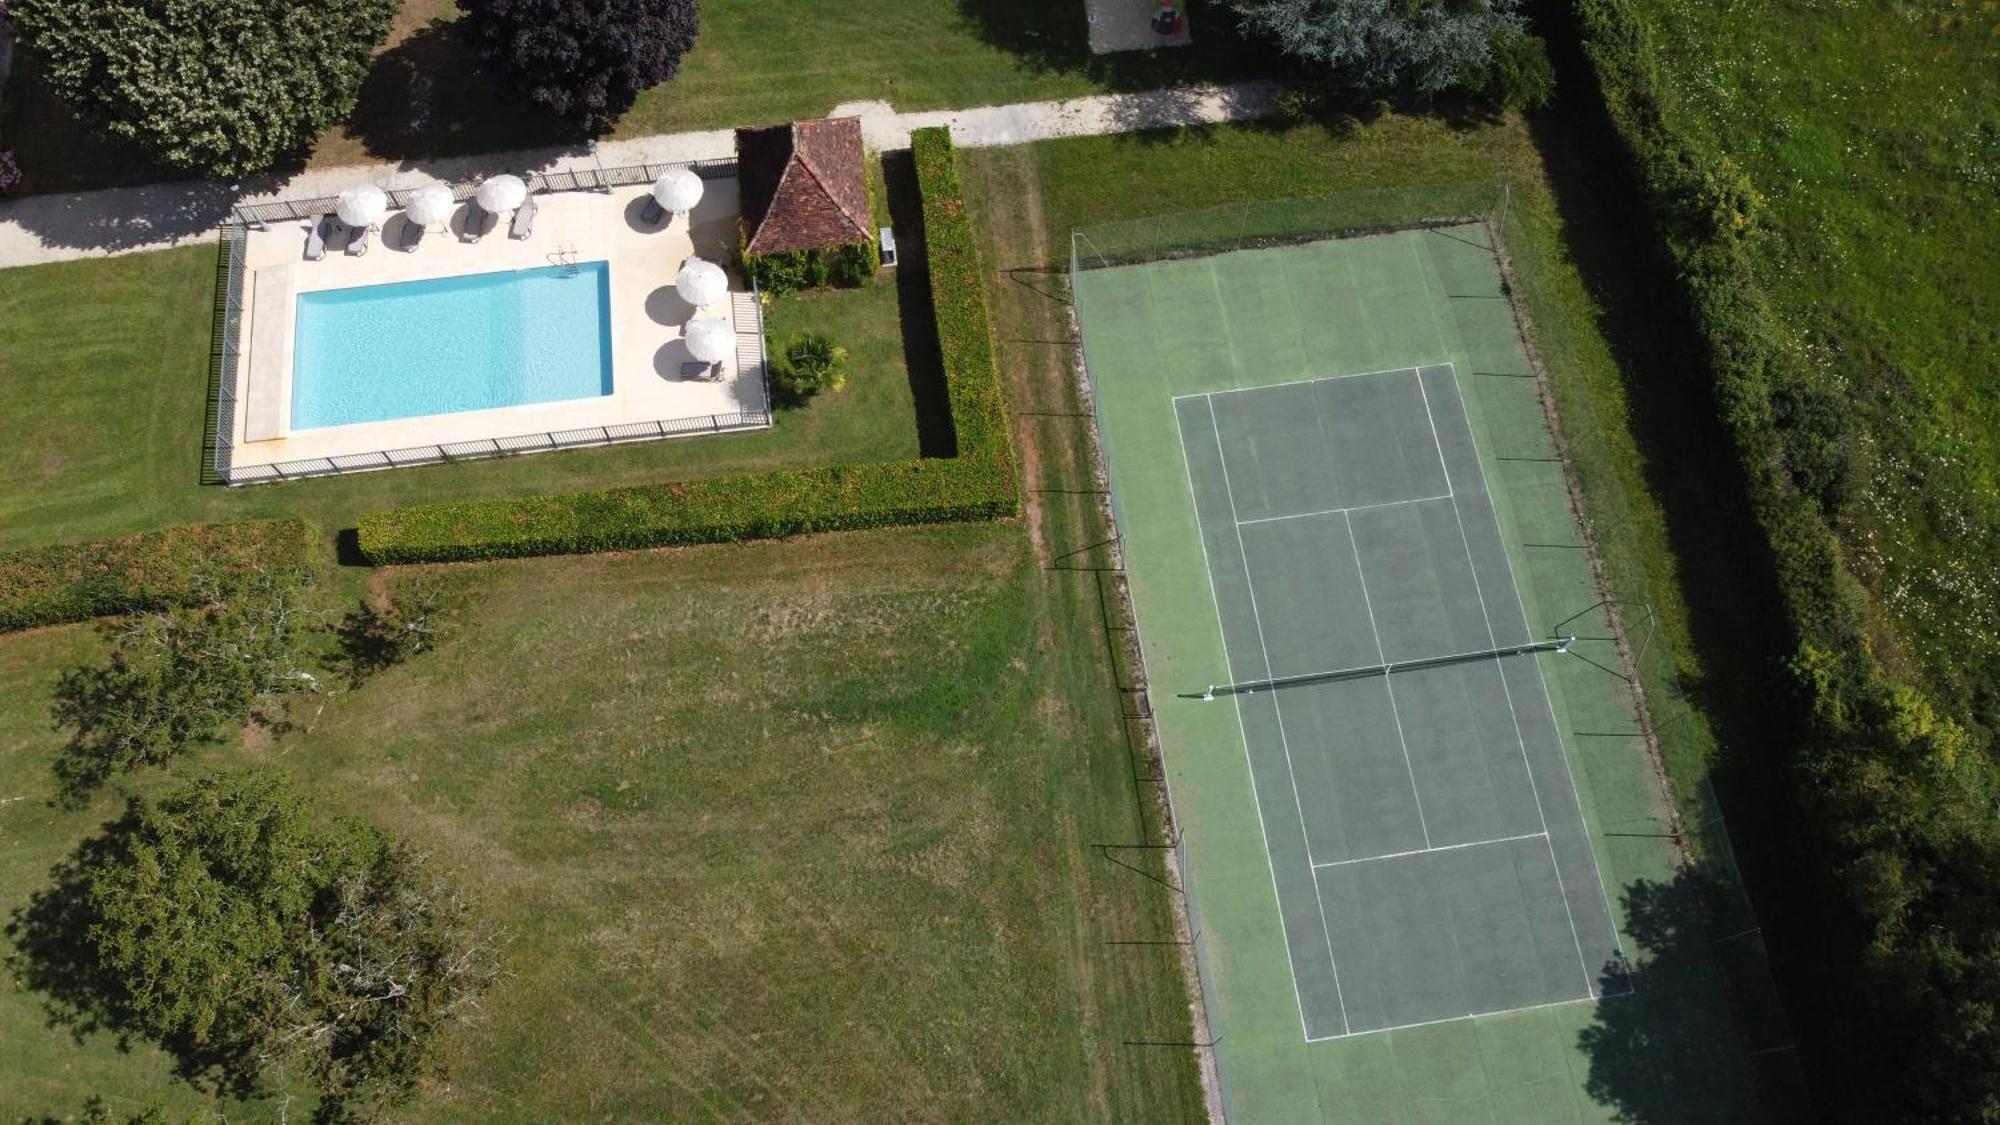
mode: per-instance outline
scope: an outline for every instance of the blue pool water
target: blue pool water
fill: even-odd
[[[606,395],[612,391],[608,304],[608,262],[597,262],[302,293],[297,298],[290,425],[294,430]]]

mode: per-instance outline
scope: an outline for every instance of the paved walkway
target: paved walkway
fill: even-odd
[[[600,144],[596,158],[578,147],[523,150],[479,156],[312,169],[286,179],[263,177],[238,182],[198,181],[68,194],[40,195],[0,204],[0,268],[158,249],[215,239],[217,226],[235,203],[325,197],[363,180],[397,188],[436,179],[466,180],[501,171],[547,171],[706,159],[733,157],[733,131],[724,129],[652,136]],[[1110,134],[1163,126],[1206,124],[1253,119],[1271,113],[1275,84],[1256,81],[1220,86],[1205,86],[965,109],[900,113],[884,102],[844,103],[832,115],[859,114],[867,144],[876,149],[906,148],[912,129],[948,125],[957,143],[966,147],[1003,146],[1059,137]]]

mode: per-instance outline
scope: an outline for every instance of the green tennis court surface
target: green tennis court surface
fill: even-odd
[[[1622,958],[1536,656],[1528,652],[1449,661],[1441,658],[1532,643],[1450,366],[1436,366],[1178,397],[1174,407],[1232,680],[1277,684],[1217,700],[1238,709],[1306,1038],[1318,1040],[1597,997],[1601,974],[1622,991]],[[1385,666],[1380,675],[1313,677],[1373,664]]]
[[[1649,1119],[1656,1106],[1621,1095],[1660,1072],[1655,1051],[1701,1052],[1700,1080],[1678,1083],[1665,1101],[1701,1120],[1757,1120],[1760,1112],[1714,960],[1703,950],[1666,958],[1627,929],[1646,888],[1672,882],[1678,870],[1662,801],[1613,644],[1552,437],[1484,225],[1469,224],[1079,269],[1072,285],[1176,828],[1221,1091],[1231,1120],[1246,1122],[1587,1122]],[[1463,658],[1553,637],[1578,634],[1568,650]]]

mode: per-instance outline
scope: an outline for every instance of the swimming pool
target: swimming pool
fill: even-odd
[[[608,262],[594,262],[309,292],[297,296],[290,415],[295,430],[602,396],[611,394]]]

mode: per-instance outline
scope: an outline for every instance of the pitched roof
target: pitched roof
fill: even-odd
[[[766,253],[817,248],[873,239],[874,235],[866,185],[865,164],[859,117],[842,117],[735,131],[747,252]]]

